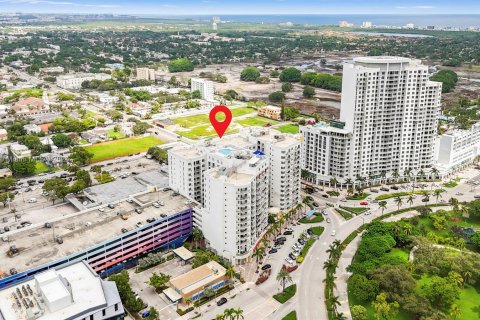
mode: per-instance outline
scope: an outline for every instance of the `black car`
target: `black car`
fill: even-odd
[[[217,306],[220,306],[226,303],[227,302],[227,298],[223,297],[221,299],[217,301]]]
[[[280,237],[279,237],[275,240],[278,241],[286,241],[286,237],[282,236]]]
[[[155,218],[150,218],[146,220],[148,223],[151,223],[155,221]]]
[[[271,265],[269,264],[265,264],[267,265],[263,265],[261,268],[261,270],[266,270],[271,268]]]
[[[274,244],[276,246],[280,246],[284,245],[285,242],[283,241],[275,241]]]
[[[322,197],[326,198],[330,197],[326,194],[322,194]]]
[[[425,198],[420,201],[424,202],[429,202],[429,198]]]
[[[379,191],[376,189],[370,189],[370,191],[374,193],[378,193]]]
[[[286,231],[282,234],[285,235],[292,235],[293,233],[293,231],[289,230]]]
[[[305,244],[305,241],[302,239],[298,239],[298,242],[303,245]]]
[[[274,248],[273,248],[267,252],[270,254],[273,254],[278,252],[278,250]]]
[[[115,205],[113,204],[108,204],[108,208],[113,209],[115,208]]]
[[[311,229],[307,229],[307,233],[308,235],[312,235],[313,233]]]
[[[399,190],[399,187],[395,186],[392,186],[391,189],[395,190]]]
[[[380,190],[383,191],[389,191],[389,188],[385,187],[381,187]]]
[[[295,261],[296,259],[296,258],[291,252],[289,255],[289,258]]]
[[[313,201],[314,200],[313,197],[309,196],[305,197],[310,201]]]

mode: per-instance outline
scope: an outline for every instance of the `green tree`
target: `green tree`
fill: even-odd
[[[191,93],[191,98],[194,99],[201,99],[201,94],[199,90],[196,90]]]
[[[301,114],[299,110],[293,107],[284,106],[282,109],[283,117],[284,120],[292,120],[300,116]]]
[[[272,93],[268,96],[269,101],[276,103],[283,103],[285,99],[285,93],[280,91],[277,91]]]
[[[55,204],[55,200],[60,199],[64,199],[65,197],[69,192],[68,184],[64,179],[60,178],[54,178],[46,180],[42,188],[44,191],[48,192],[48,196],[51,201]]]
[[[10,202],[10,203],[14,200],[15,196],[13,193],[9,192],[2,192],[4,193],[0,193],[0,202],[3,203],[4,207],[6,207],[7,203]]]
[[[352,319],[355,320],[367,320],[368,314],[366,308],[361,305],[355,305],[351,307],[351,311]]]
[[[315,90],[314,88],[310,86],[306,86],[303,91],[303,97],[307,98],[311,98],[315,96]]]
[[[89,164],[94,155],[91,153],[86,149],[82,147],[73,147],[70,154],[68,158],[72,163],[78,166],[83,166]]]
[[[284,293],[286,284],[292,282],[292,279],[290,274],[286,269],[282,268],[278,273],[276,277],[277,281],[281,284],[283,289],[282,291],[283,291]]]
[[[84,170],[77,170],[75,173],[75,175],[77,179],[77,181],[83,181],[86,187],[90,187],[92,183],[90,175],[88,171]]]
[[[139,121],[132,127],[134,134],[138,135],[146,133],[146,132],[150,127],[151,129],[151,125],[145,122]]]
[[[384,293],[379,293],[381,294],[377,295],[376,299],[372,304],[373,307],[375,311],[375,319],[378,320],[389,320],[394,318],[397,316],[399,309],[399,304],[397,301],[391,302],[392,303],[387,302],[386,294]]]
[[[356,299],[362,302],[368,302],[374,300],[379,291],[379,286],[378,282],[374,280],[370,280],[363,275],[359,274],[353,274],[348,281],[349,286],[349,290],[353,295]]]
[[[145,318],[143,319],[148,320],[159,320],[159,314],[156,308],[154,307],[150,307],[149,311],[149,315]]]
[[[51,138],[56,147],[63,148],[68,147],[72,145],[72,140],[69,136],[62,133],[59,133],[51,136]]]
[[[16,160],[11,164],[11,169],[14,175],[23,176],[29,176],[34,174],[35,172],[36,164],[36,160],[32,158],[24,158]]]
[[[301,71],[293,67],[288,67],[283,70],[282,71],[279,78],[281,82],[299,82],[301,78]]]
[[[12,177],[6,177],[4,178],[0,178],[0,190],[5,191],[16,183],[16,179]]]
[[[459,298],[460,294],[460,288],[456,282],[452,282],[450,278],[443,278],[435,275],[430,278],[430,282],[427,283],[422,286],[423,294],[430,302],[433,306],[442,309],[446,309],[450,308],[453,303]]]
[[[176,59],[169,62],[168,65],[169,72],[173,73],[176,72],[194,71],[194,66],[192,62],[188,59],[184,58],[179,58],[181,59]]]
[[[291,92],[293,88],[293,86],[290,82],[286,82],[282,84],[281,90],[284,92]]]
[[[149,284],[153,287],[154,287],[157,292],[158,292],[166,288],[166,284],[170,279],[171,277],[168,275],[162,273],[158,274],[154,272],[153,271],[152,275],[149,280]]]
[[[260,77],[260,73],[258,69],[256,67],[250,66],[245,68],[244,68],[241,73],[240,78],[243,81],[255,81]]]

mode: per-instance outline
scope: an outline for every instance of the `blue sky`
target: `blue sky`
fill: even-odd
[[[480,0],[427,0],[423,1],[401,0],[296,0],[191,0],[63,0],[0,0],[0,12],[12,12],[16,11],[25,12],[70,13],[109,13],[175,15],[228,14],[299,14],[303,13],[314,14],[386,14],[450,14],[455,13],[480,14]]]

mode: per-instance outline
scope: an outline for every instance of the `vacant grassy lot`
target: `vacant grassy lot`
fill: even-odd
[[[283,133],[286,133],[295,134],[299,132],[299,127],[298,125],[288,124],[286,125],[281,126],[274,128],[277,130]]]
[[[210,125],[209,114],[207,113],[205,114],[201,114],[183,117],[172,119],[172,121],[184,128],[191,128],[197,126],[206,125]],[[255,109],[246,107],[241,107],[239,108],[231,109],[233,118],[238,117],[249,114],[255,112]],[[217,119],[219,121],[224,121],[224,114],[218,114]]]
[[[113,129],[109,129],[108,131],[107,129],[107,133],[110,138],[115,138],[119,139],[124,138],[124,135],[119,131],[115,132],[115,130]]]
[[[158,145],[164,142],[154,137],[149,136],[147,137],[135,137],[117,140],[93,145],[85,147],[88,151],[94,154],[91,162],[97,162],[115,158],[128,155],[146,151],[149,148],[153,146]]]
[[[240,124],[240,125],[249,127],[250,126],[258,126],[262,127],[269,123],[269,124],[273,125],[277,123],[278,123],[278,121],[258,116],[253,116],[248,118],[236,121],[236,123]]]
[[[204,137],[214,136],[217,134],[216,133],[212,126],[209,124],[210,125],[206,125],[198,126],[187,131],[176,131],[175,133],[194,140]],[[226,132],[225,134],[229,134],[232,133],[237,132],[237,130],[232,128],[233,127],[229,127]]]
[[[44,162],[38,161],[37,160],[35,167],[35,174],[38,174],[49,171],[49,170],[48,166],[43,163]]]

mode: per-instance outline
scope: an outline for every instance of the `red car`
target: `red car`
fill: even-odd
[[[360,205],[368,205],[368,202],[367,201],[364,201],[360,202]]]

